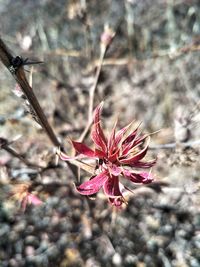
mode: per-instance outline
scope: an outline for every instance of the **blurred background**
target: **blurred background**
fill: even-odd
[[[45,134],[27,112],[22,100],[14,95],[15,82],[4,66],[0,64],[0,136],[10,141],[17,139],[11,146],[31,162],[48,166],[43,172],[29,167],[2,149],[0,155],[0,267],[44,267],[48,266],[69,267],[108,267],[112,266],[137,267],[171,267],[200,267],[200,166],[199,161],[200,111],[200,4],[198,0],[73,0],[34,0],[0,0],[0,35],[13,54],[32,59],[41,60],[45,63],[35,66],[32,75],[33,89],[58,137],[65,142],[66,148],[70,149],[67,139],[78,139],[87,124],[89,93],[95,80],[95,74],[99,64],[101,42],[100,37],[107,24],[116,34],[105,56],[94,98],[94,106],[105,100],[103,115],[103,126],[109,133],[117,117],[119,129],[134,120],[142,123],[141,128],[147,133],[161,130],[152,136],[148,158],[158,157],[157,164],[152,171],[156,179],[155,186],[132,186],[134,194],[129,196],[127,206],[116,212],[107,202],[101,192],[94,201],[79,195],[75,192],[73,184],[79,181],[61,161],[57,167],[48,167],[56,158],[51,144]],[[20,212],[19,206],[8,197],[11,184],[22,181],[37,183],[35,189],[44,203],[41,207],[28,207],[25,213]],[[80,179],[89,178],[88,174],[83,172]],[[86,137],[85,142],[90,145],[90,138]],[[41,183],[49,184],[45,188]],[[168,148],[164,144],[171,144]],[[182,142],[188,142],[187,146]]]

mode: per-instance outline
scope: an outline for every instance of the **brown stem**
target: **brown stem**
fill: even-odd
[[[32,107],[35,112],[41,123],[41,125],[46,132],[49,138],[54,145],[58,147],[60,146],[60,143],[57,138],[52,128],[48,122],[46,117],[35,95],[26,78],[24,71],[23,66],[20,66],[15,72],[11,71],[13,57],[4,43],[0,37],[0,58],[3,63],[8,69],[10,71],[14,78],[20,86],[23,92],[27,98]]]
[[[0,137],[0,148],[3,149],[13,156],[17,158],[25,164],[30,167],[35,168],[43,168],[43,167],[33,163],[27,160],[21,155],[12,148],[9,145],[9,144],[8,140],[5,139]]]
[[[106,52],[106,46],[101,53],[99,61],[99,66],[98,64],[97,70],[95,76],[94,84],[93,85],[89,92],[89,100],[88,115],[87,124],[79,139],[79,142],[82,142],[87,134],[91,125],[92,121],[92,115],[93,111],[94,101],[95,90],[96,90],[99,79],[103,64],[103,62]]]
[[[53,144],[57,147],[61,146],[60,145],[60,143],[57,138],[52,128],[48,122],[48,121],[35,95],[26,78],[23,68],[19,68],[16,74],[13,74],[14,77],[17,82],[20,86],[23,92],[26,96],[28,100],[35,112],[37,116],[38,117],[42,127],[46,132],[49,138]]]
[[[13,156],[19,159],[20,160],[25,164],[30,167],[35,168],[44,168],[41,166],[37,165],[33,163],[32,163],[19,154],[12,148],[8,146],[3,147],[4,151],[5,150]]]
[[[12,62],[14,58],[9,50],[4,43],[0,37],[0,58],[2,62],[7,68],[13,76],[14,78],[20,86],[23,92],[27,98],[34,111],[38,118],[42,127],[53,144],[54,146],[58,147],[62,146],[61,145],[47,119],[46,116],[43,111],[33,91],[26,78],[24,71],[23,66],[21,66],[15,70],[15,68],[13,72],[13,64]],[[74,166],[72,166],[68,161],[67,163],[74,174],[76,173]]]

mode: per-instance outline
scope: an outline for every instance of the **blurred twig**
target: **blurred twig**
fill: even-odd
[[[10,72],[16,81],[20,86],[24,94],[28,100],[42,127],[45,131],[50,140],[51,140],[52,144],[58,148],[62,146],[55,134],[46,117],[33,91],[26,78],[24,70],[23,65],[21,65],[17,68],[14,68],[13,63],[13,59],[15,59],[12,55],[9,50],[4,43],[0,37],[0,59]],[[80,165],[78,161],[74,160],[72,166],[72,164],[67,161],[67,163],[74,175],[76,175],[76,170],[74,166],[73,165]],[[84,163],[81,164],[84,165]]]
[[[46,132],[51,141],[56,147],[60,147],[60,143],[57,138],[52,128],[49,124],[45,115],[35,95],[26,78],[24,71],[23,66],[20,66],[15,72],[11,71],[11,68],[13,64],[12,62],[14,58],[11,54],[0,37],[0,58],[3,63],[7,68],[13,76],[16,81],[20,86],[23,92],[27,98],[31,105],[40,122],[41,122],[41,125]]]
[[[10,146],[10,142],[7,141],[9,140],[0,137],[0,149],[4,149],[6,151],[14,157],[18,158],[21,161],[28,166],[34,168],[43,168],[42,166],[32,163],[26,159],[12,148]]]
[[[169,149],[176,148],[177,145],[177,143],[169,143],[167,144],[163,144],[151,146],[149,146],[149,149],[155,150],[158,149]],[[196,145],[200,145],[200,140],[196,140],[194,141],[184,142],[178,143],[178,145],[180,145],[182,147],[192,147]]]
[[[115,32],[107,26],[105,26],[105,29],[102,35],[101,36],[101,50],[100,55],[99,62],[95,76],[93,85],[90,90],[89,93],[89,101],[88,114],[88,118],[86,126],[84,130],[79,139],[79,142],[82,142],[88,132],[92,122],[93,113],[94,101],[95,90],[96,90],[99,79],[103,64],[104,58],[108,49],[108,48],[113,40],[114,36],[115,36]]]
[[[87,134],[91,125],[92,121],[92,117],[94,102],[94,97],[95,91],[97,87],[98,82],[100,75],[103,63],[103,60],[106,52],[106,48],[101,54],[100,56],[99,63],[95,76],[94,83],[92,87],[89,92],[89,102],[88,113],[88,117],[86,126],[79,139],[79,143],[80,141],[81,143]]]
[[[153,56],[149,57],[145,59],[139,59],[132,57],[132,63],[136,64],[137,63],[145,62],[145,61],[157,58],[162,58],[167,57],[171,59],[174,59],[183,55],[184,54],[191,52],[195,52],[200,51],[200,45],[198,45],[197,41],[199,41],[200,43],[200,40],[194,40],[195,44],[194,43],[190,43],[192,44],[180,48],[175,51],[163,50],[152,52]],[[128,65],[130,62],[130,58],[126,57],[122,57],[124,58],[105,58],[102,64],[103,66],[116,65]],[[92,68],[95,64],[95,66],[99,66],[99,60],[97,60],[92,64]]]

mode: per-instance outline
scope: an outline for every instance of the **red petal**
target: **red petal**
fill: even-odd
[[[154,178],[151,174],[146,172],[142,172],[141,174],[140,172],[140,176],[144,178],[143,184],[144,183],[145,184],[151,183],[154,179]]]
[[[130,153],[130,151],[134,146],[135,148],[135,140],[133,140],[133,141],[124,145],[123,144],[122,155],[125,156]]]
[[[32,194],[28,194],[27,199],[28,199],[28,203],[32,204],[36,206],[41,205],[43,203],[37,196]]]
[[[122,207],[121,206],[124,202],[124,201],[123,197],[118,197],[114,198],[109,198],[110,203],[114,206],[118,208]]]
[[[93,121],[94,119],[94,124],[96,124],[100,122],[100,117],[104,102],[102,101],[96,108],[94,111],[94,118]]]
[[[121,159],[119,160],[121,164],[131,165],[131,164],[135,163],[145,157],[145,156],[147,152],[150,139],[151,138],[149,138],[146,145],[141,151],[129,158]]]
[[[95,152],[83,143],[72,141],[72,143],[74,147],[77,152],[84,155],[88,157],[95,157]]]
[[[131,126],[133,122],[132,122],[126,126],[118,131],[116,134],[116,143],[119,144],[119,143],[122,139],[124,135],[130,127]]]
[[[124,146],[124,144],[132,142],[136,137],[137,139],[137,136],[139,136],[138,132],[139,126],[140,128],[141,123],[136,127],[137,128],[133,131],[124,139],[123,144]],[[130,127],[132,124],[131,122]]]
[[[120,148],[118,148],[115,153],[109,156],[108,159],[109,161],[114,163],[114,162],[118,161],[118,159]]]
[[[91,138],[95,144],[97,146],[103,151],[106,153],[107,151],[107,145],[106,147],[107,141],[105,137],[102,129],[101,128],[100,123],[96,123],[98,124],[94,124],[92,128],[91,134]]]
[[[111,154],[113,154],[113,150],[117,148],[116,145],[115,136],[116,126],[117,122],[115,122],[115,124],[111,132],[110,137],[109,137],[107,146],[108,148],[108,152],[109,156]]]
[[[114,164],[110,167],[109,166],[110,173],[115,176],[119,176],[120,175],[122,171],[121,167],[119,167]]]
[[[22,198],[21,205],[21,206],[23,213],[26,209],[27,204],[31,204],[35,206],[38,206],[42,204],[43,203],[37,196],[30,193],[28,193]]]
[[[134,173],[128,170],[124,170],[123,172],[126,178],[127,178],[131,181],[135,183],[141,183],[145,184],[150,183],[153,181],[153,177],[150,173],[144,172],[138,173]]]
[[[137,130],[139,129],[134,130],[130,135],[129,133],[128,137],[123,141],[123,145],[131,142],[134,140],[137,134]]]
[[[80,185],[81,186],[76,187],[77,190],[80,194],[85,195],[91,195],[97,193],[106,181],[108,178],[108,173],[106,172],[102,172],[104,173],[101,173],[96,176],[88,181],[85,182]]]
[[[100,124],[100,117],[104,102],[101,102],[96,108],[94,112],[94,124],[91,133],[91,137],[94,142],[97,146],[101,148],[101,150],[105,151],[106,153],[107,148],[106,143],[107,145],[107,140],[104,134]]]
[[[99,158],[103,158],[106,157],[106,154],[102,151],[98,149],[95,149],[95,156]]]
[[[110,197],[122,196],[122,194],[119,187],[119,178],[116,176],[109,176],[109,180],[108,178],[107,180],[103,185],[103,187],[105,194],[109,196]]]
[[[150,168],[154,166],[156,162],[156,159],[153,160],[145,162],[140,161],[136,162],[132,163],[134,164],[128,164],[132,167],[139,168]]]
[[[122,154],[124,155],[128,154],[131,150],[131,149],[135,149],[133,148],[140,144],[143,144],[146,138],[150,136],[148,135],[144,135],[142,136],[138,137],[140,136],[138,136],[129,143],[127,143],[123,145],[123,150]]]

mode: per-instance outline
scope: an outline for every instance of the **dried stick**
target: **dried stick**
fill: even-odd
[[[103,49],[105,50],[101,53],[99,61],[99,66],[98,64],[97,70],[95,76],[94,84],[93,85],[89,92],[89,102],[88,113],[88,117],[86,126],[83,131],[78,141],[81,142],[82,142],[87,134],[92,123],[92,118],[94,103],[94,97],[97,86],[99,79],[100,74],[102,69],[103,61],[106,51],[106,49]]]
[[[3,63],[7,68],[13,76],[16,81],[20,86],[23,92],[27,98],[34,110],[41,123],[42,128],[46,131],[46,133],[51,141],[56,147],[60,147],[60,143],[57,138],[53,131],[52,127],[50,126],[44,113],[35,95],[26,78],[24,71],[23,66],[21,66],[13,72],[12,66],[13,64],[12,62],[14,58],[11,54],[0,37],[0,58]]]
[[[177,144],[178,145],[182,147],[192,147],[196,145],[200,145],[200,140],[194,140],[196,141],[192,141],[177,143],[173,143],[163,144],[151,146],[149,146],[149,149],[155,150],[158,149],[171,149],[176,148]]]
[[[114,33],[113,30],[107,26],[105,26],[105,29],[101,37],[101,50],[100,55],[99,62],[95,76],[94,82],[89,92],[89,98],[88,117],[86,126],[79,139],[77,140],[80,142],[82,142],[87,134],[92,123],[93,116],[94,98],[95,93],[98,83],[99,79],[103,64],[104,58],[109,47],[115,35],[115,31]]]
[[[13,60],[17,59],[16,58],[12,56],[12,55],[9,50],[4,43],[0,37],[0,59],[10,72],[16,81],[20,86],[24,94],[28,100],[35,113],[38,118],[38,120],[45,131],[46,133],[53,145],[57,147],[57,148],[62,147],[61,144],[57,138],[44,113],[32,89],[27,80],[24,72],[23,65],[21,65],[17,68],[14,68],[13,64]],[[67,163],[74,175],[76,172],[75,166],[68,162]],[[75,160],[74,159],[73,164],[79,166],[79,162]],[[87,169],[87,166],[83,166],[84,164],[82,163],[82,167],[84,170],[84,167]]]
[[[190,45],[180,48],[173,52],[167,51],[168,50],[158,51],[152,55],[152,56],[145,59],[139,59],[132,57],[132,62],[136,64],[138,63],[145,62],[148,60],[153,60],[156,58],[164,58],[175,59],[187,53],[200,51],[200,45],[198,45],[190,44]],[[118,66],[127,65],[130,63],[130,58],[126,57],[122,57],[124,58],[110,58],[104,59],[103,64],[103,66],[107,66],[114,65]],[[95,60],[93,64],[93,65],[98,66],[98,60]],[[199,41],[200,43],[200,40]]]
[[[6,151],[14,157],[18,158],[21,161],[28,166],[34,168],[43,168],[43,167],[38,165],[31,162],[26,159],[12,148],[10,146],[10,142],[7,142],[9,141],[5,139],[0,137],[0,149],[4,149]]]

